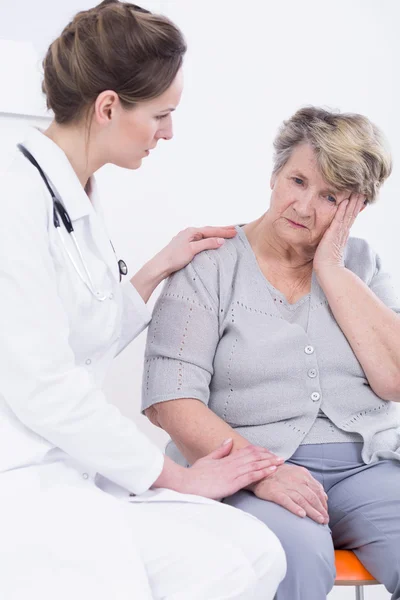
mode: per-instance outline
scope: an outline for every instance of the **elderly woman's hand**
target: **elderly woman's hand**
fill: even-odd
[[[282,465],[283,460],[264,448],[251,445],[231,452],[233,443],[232,438],[218,448],[206,456],[198,460],[189,468],[185,470],[184,483],[179,490],[190,494],[201,495],[213,499],[219,499],[229,496],[253,483],[269,477]]]
[[[313,262],[313,267],[317,274],[326,268],[339,267],[344,267],[344,250],[349,236],[350,230],[356,218],[365,205],[365,196],[353,193],[348,200],[343,200],[339,205],[335,215],[329,227],[326,231],[321,240],[316,251]]]
[[[327,509],[327,496],[321,484],[311,476],[308,470],[302,467],[288,464],[283,464],[267,479],[252,485],[250,488],[258,498],[270,501],[280,505],[297,516],[303,517],[307,516],[321,524],[326,524],[329,520]]]

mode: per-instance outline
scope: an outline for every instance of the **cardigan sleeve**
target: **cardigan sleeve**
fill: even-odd
[[[217,264],[206,251],[199,255],[186,267],[169,278],[155,306],[151,323],[148,330],[142,386],[142,410],[160,402],[181,398],[195,398],[207,404],[209,400],[209,387],[213,371],[213,361],[219,339],[218,316]]]
[[[390,275],[382,266],[382,262],[379,256],[375,255],[376,266],[374,274],[369,285],[370,288],[383,303],[400,315],[400,299],[398,291],[396,291],[394,283]]]
[[[348,242],[345,254],[345,265],[362,279],[383,303],[397,313],[400,313],[400,299],[398,290],[396,291],[394,283],[390,275],[385,269],[379,256],[366,240],[359,238],[350,237]]]

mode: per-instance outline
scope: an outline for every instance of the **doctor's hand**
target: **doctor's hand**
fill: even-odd
[[[299,517],[308,517],[321,524],[327,524],[329,520],[327,501],[327,496],[322,486],[310,473],[307,469],[299,466],[287,464],[284,464],[268,478],[249,487],[258,498],[270,501],[280,505]]]
[[[264,448],[250,445],[238,450],[231,452],[233,443],[231,439],[226,441],[221,446],[206,456],[196,461],[191,467],[187,469],[183,485],[185,493],[199,495],[218,500],[234,493],[248,485],[270,476],[282,465],[283,459],[278,457]]]
[[[195,255],[207,249],[215,249],[220,248],[226,238],[233,238],[236,234],[236,230],[234,226],[229,226],[225,227],[216,227],[188,228],[182,231],[175,236],[168,245],[142,267],[131,279],[132,284],[142,297],[146,303],[156,288],[163,280],[176,271],[181,269],[191,262]]]
[[[234,226],[220,227],[213,227],[207,226],[202,228],[188,228],[178,233],[171,241],[154,259],[158,260],[166,276],[170,275],[174,272],[181,269],[191,262],[195,255],[205,250],[219,248],[223,244],[225,239],[235,237],[236,231]]]

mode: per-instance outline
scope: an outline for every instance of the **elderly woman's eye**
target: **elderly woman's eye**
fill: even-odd
[[[327,199],[330,203],[336,203],[336,198],[334,196],[330,195],[329,196],[328,194]]]
[[[298,177],[294,177],[293,180],[294,180],[296,184],[301,185],[303,184],[303,180],[302,179]]]

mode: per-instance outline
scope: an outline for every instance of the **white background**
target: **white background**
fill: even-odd
[[[180,229],[189,225],[226,224],[251,221],[261,215],[268,206],[273,137],[281,121],[306,103],[365,114],[381,127],[388,137],[395,161],[394,172],[384,187],[377,205],[365,210],[354,227],[353,234],[366,238],[380,253],[400,290],[399,248],[400,206],[400,106],[399,69],[400,41],[396,31],[400,10],[397,0],[280,0],[141,0],[144,7],[163,12],[182,28],[189,46],[185,67],[185,90],[180,108],[175,115],[175,138],[170,142],[161,144],[139,171],[133,173],[106,166],[98,177],[105,201],[109,230],[118,254],[129,264],[131,274],[164,245]],[[30,123],[46,126],[44,103],[40,93],[40,59],[48,45],[75,12],[90,7],[94,2],[74,0],[20,0],[14,3],[0,0],[0,163],[3,168],[11,158],[13,146]],[[160,445],[168,438],[139,415],[142,361],[145,338],[144,334],[117,358],[106,382],[107,395]],[[380,587],[366,588],[366,600],[384,600],[391,596]],[[352,589],[336,588],[328,598],[340,600],[355,597]],[[26,44],[11,45],[1,40],[15,40]]]

